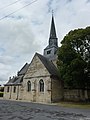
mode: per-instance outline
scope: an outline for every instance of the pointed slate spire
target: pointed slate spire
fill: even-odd
[[[51,46],[56,45],[54,46],[58,47],[58,43],[57,38],[55,26],[53,13],[52,12],[52,17],[51,26],[50,33],[49,42],[49,46]]]
[[[51,26],[50,35],[50,39],[53,38],[57,38],[56,33],[56,31],[55,26],[53,13],[52,12],[52,17]]]
[[[48,58],[50,60],[56,60],[57,59],[57,55],[58,43],[58,39],[56,35],[56,29],[55,28],[54,17],[52,13],[51,27],[50,31],[49,42],[48,46],[44,49],[44,56]]]

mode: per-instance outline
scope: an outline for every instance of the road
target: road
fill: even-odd
[[[52,105],[47,105],[35,103],[25,102],[16,101],[0,100],[0,120],[90,120],[90,109],[81,109],[69,108],[63,107]]]

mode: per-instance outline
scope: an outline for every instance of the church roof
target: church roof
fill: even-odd
[[[21,69],[18,73],[18,75],[24,75],[26,72],[29,66],[29,64],[27,62]]]
[[[5,85],[5,86],[12,85],[17,85],[21,84],[21,83],[23,80],[23,78],[30,64],[26,63],[21,69],[18,73],[17,76],[14,77],[9,80]],[[58,77],[57,70],[56,66],[53,64],[54,63],[50,61],[45,57],[38,53],[34,54],[37,55],[45,67],[51,75],[56,76]]]
[[[53,48],[58,48],[58,46],[54,45],[51,46],[49,45],[43,50],[52,48],[55,47]]]
[[[57,38],[56,33],[55,25],[54,20],[54,18],[52,14],[52,18],[51,27],[50,34],[50,38]]]
[[[18,73],[17,76],[15,76],[8,81],[5,85],[14,85],[21,84],[21,83],[23,80],[23,78],[29,66],[29,64],[27,62],[21,69]]]
[[[48,71],[51,75],[58,76],[57,72],[57,68],[56,67],[53,63],[53,62],[50,61],[45,57],[40,54],[36,53],[36,54],[44,65]]]
[[[23,80],[23,76],[16,76],[14,77],[7,82],[8,83],[4,85],[16,85],[21,84],[21,83]]]

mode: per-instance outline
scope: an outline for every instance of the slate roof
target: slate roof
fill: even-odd
[[[44,50],[46,49],[53,48],[53,47],[58,48],[58,46],[54,45],[50,46],[49,44]]]
[[[27,62],[21,69],[18,73],[17,76],[14,77],[9,80],[5,85],[17,85],[21,84],[21,83],[23,80],[23,78],[29,66],[29,64]]]
[[[50,74],[58,77],[58,74],[56,66],[53,64],[54,63],[50,61],[45,57],[40,54],[36,53],[36,54],[42,62]]]
[[[56,33],[55,27],[54,18],[52,14],[52,18],[51,27],[50,34],[50,38],[57,38]]]
[[[26,63],[21,69],[18,73],[18,75],[9,80],[5,85],[5,86],[10,85],[17,85],[21,84],[21,83],[23,80],[23,78],[30,64]],[[50,61],[45,57],[38,53],[34,54],[37,55],[45,67],[51,75],[59,77],[58,76],[58,74],[56,66],[53,64],[54,63]]]
[[[21,69],[18,73],[18,75],[25,75],[26,72],[29,66],[29,64],[27,62]]]
[[[23,76],[16,76],[14,77],[7,82],[8,83],[4,85],[6,86],[7,85],[17,85],[21,84],[21,83],[23,80]]]

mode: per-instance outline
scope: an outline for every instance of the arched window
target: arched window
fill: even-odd
[[[44,92],[44,83],[42,79],[39,81],[40,91],[40,92]]]
[[[28,92],[31,91],[31,82],[29,80],[27,83],[27,90]]]

